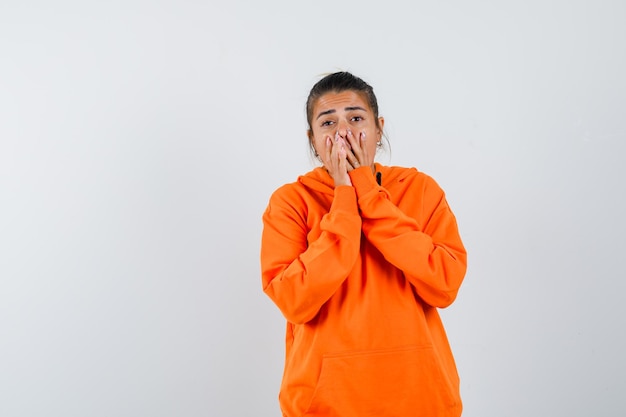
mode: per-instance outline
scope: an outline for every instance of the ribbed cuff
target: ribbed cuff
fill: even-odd
[[[369,192],[377,188],[378,186],[374,175],[372,174],[371,167],[367,166],[363,166],[348,172],[356,192],[357,197],[360,198]]]
[[[330,210],[333,211],[338,210],[347,212],[352,213],[358,213],[358,208],[355,190],[354,186],[345,185],[335,187],[334,192],[334,197],[331,206]]]

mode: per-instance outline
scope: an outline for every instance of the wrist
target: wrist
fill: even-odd
[[[334,183],[335,187],[344,186],[352,186],[352,182],[350,177],[346,172],[346,175],[341,178],[335,179],[334,178]]]

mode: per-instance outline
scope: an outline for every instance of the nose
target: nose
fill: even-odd
[[[337,125],[337,131],[339,135],[340,136],[345,139],[347,136],[348,126],[347,122],[343,121],[339,121]]]

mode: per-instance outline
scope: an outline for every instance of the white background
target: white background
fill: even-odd
[[[165,416],[279,416],[277,396],[283,365],[284,318],[262,291],[259,264],[261,216],[272,190],[316,166],[306,146],[304,103],[310,88],[324,73],[348,69],[375,86],[392,151],[379,156],[380,163],[418,167],[435,178],[447,193],[469,253],[469,271],[456,303],[442,313],[459,367],[466,417],[609,416],[626,415],[625,235],[626,45],[626,2],[618,0],[433,1],[106,1],[1,1],[0,6],[0,415],[4,417]]]

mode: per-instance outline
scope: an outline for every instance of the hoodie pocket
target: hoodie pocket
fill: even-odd
[[[320,376],[309,407],[303,416],[383,416],[387,417],[432,416],[445,415],[447,410],[459,406],[458,387],[453,387],[445,376],[436,358],[433,348],[429,346],[419,347],[414,346],[395,349],[324,355]]]

